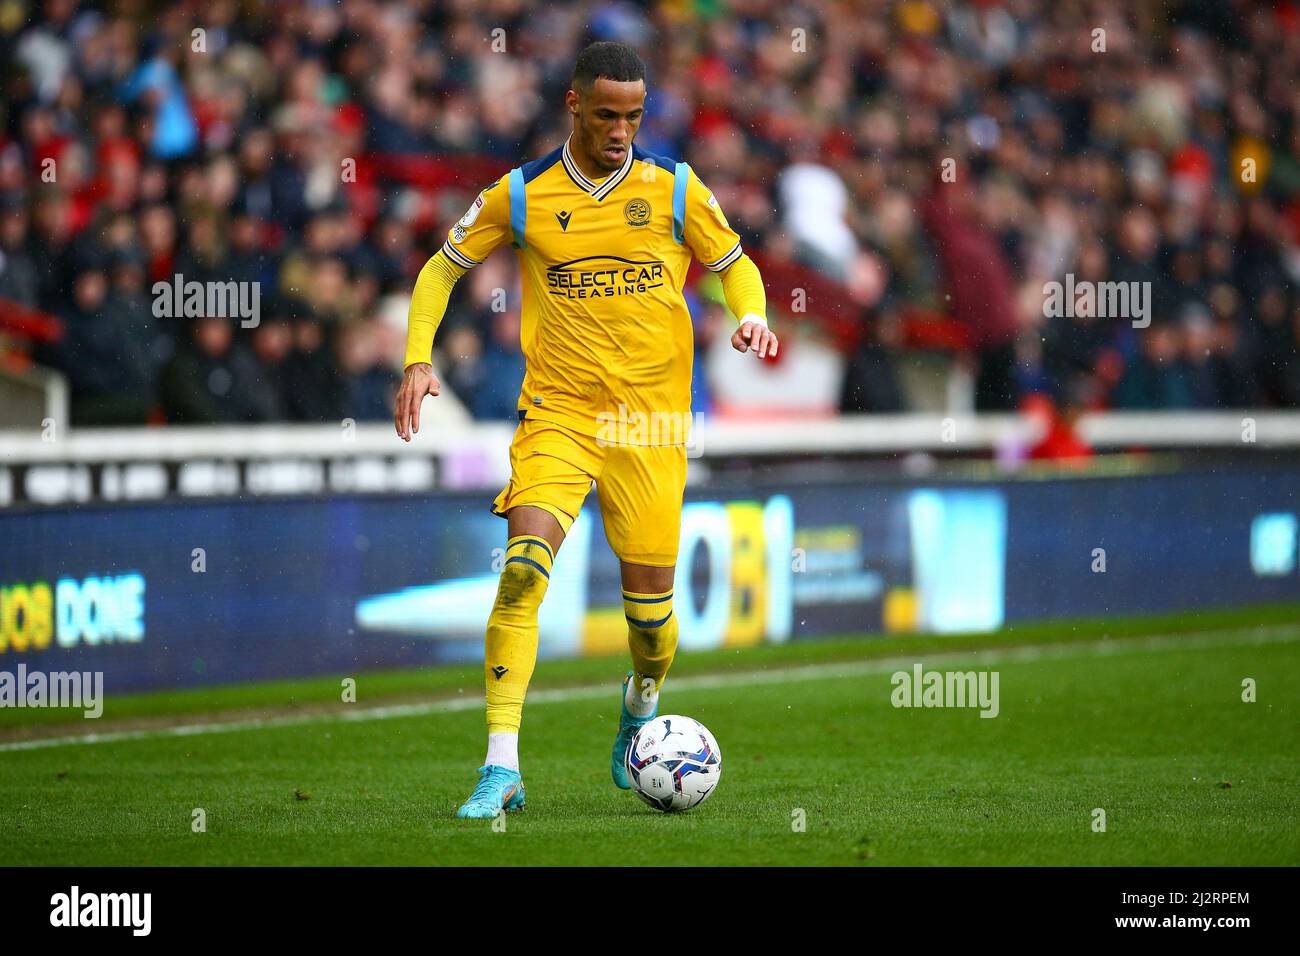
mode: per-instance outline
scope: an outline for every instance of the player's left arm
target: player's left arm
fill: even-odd
[[[728,307],[740,322],[732,337],[732,344],[739,352],[755,351],[759,358],[778,354],[779,340],[767,325],[765,294],[761,276],[755,263],[743,252],[739,236],[729,225],[715,197],[692,172],[687,187],[683,238],[697,259],[707,268],[719,274]]]

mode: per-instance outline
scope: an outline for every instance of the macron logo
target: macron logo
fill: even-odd
[[[51,897],[52,910],[49,923],[55,927],[131,927],[135,936],[149,936],[151,928],[151,893],[80,893],[78,886],[72,885],[70,893],[58,893]]]
[[[567,232],[567,226],[571,218],[572,213],[568,211],[564,211],[555,213],[556,217],[560,224],[563,231]]]

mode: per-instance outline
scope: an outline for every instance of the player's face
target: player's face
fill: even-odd
[[[604,170],[612,172],[622,166],[630,149],[643,117],[646,91],[644,82],[640,80],[629,82],[598,78],[587,93],[580,95],[571,90],[568,97],[570,110],[574,113],[579,145],[591,160]]]

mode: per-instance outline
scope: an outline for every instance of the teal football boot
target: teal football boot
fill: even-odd
[[[621,713],[618,730],[611,753],[611,774],[616,787],[626,790],[631,788],[625,765],[625,757],[629,744],[638,730],[657,715],[658,701],[649,716],[643,717],[634,717],[627,709],[625,699],[627,687],[633,676],[633,672],[628,672],[622,684],[623,691],[620,697],[620,705]]]
[[[480,780],[466,803],[457,812],[458,818],[485,819],[495,818],[501,810],[512,811],[525,808],[525,792],[520,773],[498,765],[488,765],[479,768]]]

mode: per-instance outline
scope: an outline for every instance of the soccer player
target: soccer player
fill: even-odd
[[[430,363],[432,343],[455,281],[506,241],[514,245],[522,273],[521,341],[527,367],[518,404],[519,423],[510,450],[511,478],[491,507],[509,523],[506,558],[486,630],[485,671],[488,744],[478,784],[457,816],[487,819],[525,805],[517,750],[522,708],[538,650],[538,613],[556,554],[595,481],[606,536],[619,559],[633,670],[623,680],[619,727],[611,754],[611,773],[618,788],[630,788],[622,760],[633,733],[657,713],[659,692],[674,656],[679,628],[673,613],[673,587],[686,468],[686,429],[645,429],[645,422],[689,423],[693,341],[690,316],[682,292],[692,255],[721,277],[727,303],[740,322],[730,341],[737,351],[776,356],[779,345],[765,318],[766,302],[761,278],[713,196],[688,167],[635,147],[646,95],[644,65],[631,47],[598,41],[579,53],[565,102],[574,126],[566,142],[546,156],[513,169],[481,192],[419,274],[410,307],[404,378],[396,400],[395,429],[406,442],[418,431],[421,402],[440,388]]]

